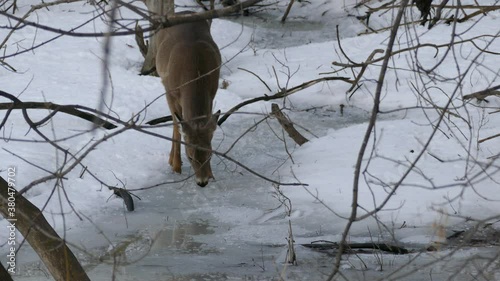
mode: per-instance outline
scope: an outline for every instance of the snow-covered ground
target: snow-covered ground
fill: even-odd
[[[118,261],[117,280],[297,280],[324,280],[333,267],[332,251],[319,252],[297,245],[298,266],[284,264],[290,220],[296,245],[321,240],[339,241],[351,211],[354,167],[370,115],[381,62],[367,68],[361,86],[351,97],[346,92],[351,85],[339,80],[319,83],[287,98],[284,111],[310,141],[299,147],[284,134],[275,118],[262,121],[270,111],[271,102],[253,103],[232,116],[216,132],[212,146],[249,168],[244,168],[222,157],[213,156],[212,166],[216,180],[204,188],[198,187],[192,178],[180,181],[190,174],[188,160],[184,160],[183,175],[172,174],[167,161],[170,145],[167,140],[128,130],[98,145],[81,163],[106,184],[131,190],[154,186],[134,193],[141,198],[134,212],[126,212],[121,199],[107,199],[113,194],[79,166],[70,172],[60,187],[49,181],[36,186],[25,195],[37,206],[42,207],[47,218],[66,239],[81,250],[75,250],[93,280],[111,280],[113,247],[126,245]],[[469,67],[480,51],[469,43],[458,45],[437,68],[434,82],[415,75],[414,54],[402,53],[393,57],[384,85],[379,118],[364,158],[359,189],[359,215],[377,208],[389,194],[414,160],[423,153],[416,166],[377,215],[353,224],[348,242],[388,242],[416,250],[440,242],[455,231],[472,229],[474,221],[491,218],[500,214],[500,191],[497,156],[500,152],[500,137],[478,144],[476,140],[500,133],[499,113],[489,114],[500,107],[498,97],[489,97],[486,107],[473,101],[464,108],[460,96],[493,86],[499,83],[500,41],[485,37],[475,42],[493,53],[480,57],[464,78],[453,101],[452,108],[426,148],[440,113],[430,103],[443,107],[455,90],[458,80],[444,81]],[[389,35],[388,31],[359,36],[366,29],[354,16],[363,14],[364,10],[354,10],[355,0],[297,1],[284,25],[279,22],[288,1],[280,1],[277,9],[266,9],[254,17],[213,20],[212,31],[225,63],[221,71],[221,81],[227,81],[227,88],[218,90],[214,108],[226,111],[246,99],[273,93],[326,75],[319,74],[341,69],[331,65],[333,61],[348,63],[338,47],[335,25],[339,25],[342,48],[355,62],[364,62],[376,48],[385,50]],[[16,95],[23,101],[48,101],[60,104],[77,104],[95,108],[100,102],[103,72],[102,67],[104,38],[62,36],[47,45],[6,60],[18,73],[1,70],[0,90]],[[499,254],[499,248],[482,244],[478,247],[443,247],[437,252],[416,252],[403,256],[373,253],[344,256],[341,273],[349,280],[448,280],[470,280],[490,258]],[[138,75],[142,60],[133,36],[113,37],[106,102],[112,115],[127,120],[139,112],[141,122],[170,114],[159,78]],[[0,176],[7,177],[7,167],[16,167],[18,190],[64,165],[65,156],[46,143],[18,141],[41,139],[26,125],[20,111],[12,113],[2,131]],[[90,125],[81,119],[59,113],[41,130],[71,152],[79,155],[103,136],[119,130],[88,132]],[[95,7],[82,2],[41,9],[27,19],[67,30],[83,23],[96,13]],[[417,35],[420,43],[444,44],[451,40],[452,27],[441,23],[431,30],[415,24],[400,30],[395,51],[412,45]],[[456,26],[457,41],[482,35],[499,35],[497,11]],[[26,27],[11,35],[5,54],[9,54],[49,40],[57,34]],[[19,270],[15,280],[50,280],[30,248],[25,244],[18,254]],[[445,49],[423,48],[418,53],[418,64],[430,69],[445,56]],[[395,13],[390,12],[371,16],[370,27],[377,29],[388,25]],[[79,32],[106,31],[106,24],[99,19],[80,28]],[[275,185],[252,174],[249,169],[273,180],[285,183],[306,183],[308,187],[280,185],[278,195]],[[490,280],[500,280],[497,258],[483,273]],[[0,231],[0,261],[5,261],[7,231]],[[171,137],[169,125],[147,131]],[[46,110],[29,110],[34,121],[46,117]],[[31,1],[19,1],[20,15],[29,10]],[[255,73],[272,88],[272,93],[255,77],[241,68]],[[497,219],[485,221],[490,229],[499,230]],[[131,12],[122,8],[122,18],[138,18]],[[332,75],[354,78],[350,69]],[[9,33],[7,29],[0,29],[0,39]],[[8,25],[8,19],[1,17],[0,26]],[[499,4],[492,1],[481,1],[482,5]],[[408,16],[419,17],[415,8]],[[5,220],[0,220],[0,228],[4,229]]]

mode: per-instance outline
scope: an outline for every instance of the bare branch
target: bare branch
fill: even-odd
[[[285,23],[285,21],[292,7],[292,4],[293,6],[295,0],[290,0],[289,5],[288,5],[286,10],[281,20],[282,23]]]
[[[408,254],[409,250],[405,248],[385,243],[347,243],[343,253],[346,253],[353,249],[370,249],[383,251],[395,254]],[[299,244],[302,246],[313,249],[327,250],[330,249],[340,249],[340,245],[338,243],[327,241],[315,241],[308,244]]]
[[[357,218],[360,173],[364,155],[368,146],[368,143],[375,125],[379,111],[379,106],[384,80],[385,82],[385,76],[396,38],[404,12],[410,0],[401,0],[401,6],[394,21],[384,59],[380,72],[374,99],[374,104],[372,110],[370,119],[358,155],[354,173],[353,192],[352,196],[351,213],[348,222],[344,230],[340,244],[339,250],[336,256],[335,261],[334,268],[327,280],[330,281],[336,276],[340,269],[340,266],[342,254],[351,226]]]
[[[280,124],[283,128],[294,141],[300,146],[309,141],[308,140],[307,138],[306,138],[296,130],[293,124],[282,112],[279,107],[276,103],[273,103],[271,107],[272,107],[272,114],[275,115]]]
[[[2,264],[0,264],[0,280],[9,281],[13,281],[12,277]]]
[[[78,117],[93,123],[98,126],[101,126],[107,129],[113,129],[117,127],[117,126],[92,114],[78,110],[76,105],[62,105],[56,104],[49,102],[23,102],[18,99],[14,96],[0,90],[0,95],[13,101],[12,103],[0,103],[0,110],[25,109],[49,109],[53,111],[50,114],[39,122],[34,124],[38,126],[44,123],[54,116],[57,112],[61,112]],[[4,122],[0,123],[0,128],[5,124],[6,118],[2,121]]]
[[[467,100],[470,99],[475,98],[482,101],[483,99],[484,101],[486,97],[494,95],[496,96],[500,96],[500,91],[497,91],[500,89],[500,85],[499,85],[480,91],[470,94],[463,96],[463,100]]]
[[[489,140],[499,137],[500,137],[500,133],[480,140],[479,139],[478,143],[482,143]]]
[[[247,72],[253,75],[259,79],[266,87],[269,91],[270,92],[272,92],[271,88],[268,85],[262,78],[253,72],[249,70],[242,68],[238,67],[237,69]]]
[[[284,89],[271,96],[266,95],[250,99],[243,102],[237,105],[232,108],[222,116],[218,122],[219,126],[223,124],[226,119],[232,114],[241,108],[245,106],[256,102],[263,101],[268,101],[283,98],[312,86],[318,83],[327,81],[340,80],[349,83],[353,83],[350,79],[346,77],[325,77],[306,82],[292,88],[288,90]]]
[[[0,212],[6,219],[10,217],[8,202],[8,197],[14,197],[16,206],[16,221],[15,225],[18,230],[27,240],[40,257],[51,273],[55,280],[60,281],[68,280],[81,281],[91,281],[75,256],[64,241],[59,236],[47,221],[40,210],[11,187],[9,185],[7,181],[0,177]]]
[[[148,28],[143,28],[144,32],[156,30],[158,28],[165,28],[179,24],[224,17],[247,8],[256,4],[264,0],[248,0],[239,4],[220,9],[191,14],[175,14],[171,16],[164,16],[158,21],[154,21],[154,24]],[[75,37],[97,37],[118,36],[135,35],[135,30],[107,32],[75,32],[74,29],[70,30],[66,30],[49,26],[26,20],[26,19],[15,16],[3,11],[0,11],[0,15],[4,16],[10,19],[26,25],[36,27],[43,30],[63,35]],[[119,1],[118,2],[123,3],[123,1]]]

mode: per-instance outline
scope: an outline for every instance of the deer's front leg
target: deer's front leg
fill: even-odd
[[[177,173],[181,173],[181,168],[182,164],[181,157],[180,153],[181,153],[180,143],[181,139],[181,135],[179,130],[179,126],[177,122],[176,123],[175,121],[174,126],[172,141],[172,145],[170,153],[169,162],[171,166],[173,171]]]

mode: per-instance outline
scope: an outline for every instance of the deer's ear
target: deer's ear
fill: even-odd
[[[174,112],[174,114],[178,122],[183,123],[183,120],[181,116],[176,112]]]
[[[214,115],[213,113],[212,117],[215,122],[216,124],[220,116],[221,112],[221,110],[218,110]]]
[[[219,109],[217,112],[213,114],[211,118],[210,118],[205,126],[211,128],[212,130],[216,130],[217,126],[217,122],[220,116],[221,112]]]
[[[190,126],[189,122],[184,122],[183,118],[176,112],[174,112],[174,116],[175,115],[177,120],[180,124],[183,132],[187,134],[191,134],[192,130],[193,131],[191,126]]]

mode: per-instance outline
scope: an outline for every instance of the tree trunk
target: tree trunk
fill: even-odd
[[[5,281],[13,281],[13,280],[10,274],[9,273],[1,263],[0,265],[0,280]]]
[[[0,176],[0,213],[7,219],[12,218],[12,209],[9,210],[9,196],[16,199],[10,202],[15,202],[15,217],[16,221],[11,222],[25,238],[42,260],[56,281],[90,281],[90,280],[82,267],[63,239],[62,240],[46,220],[40,210],[34,205],[12,188],[9,189],[8,183]]]
[[[150,15],[154,20],[161,16],[174,14],[175,12],[174,0],[146,0],[145,3],[148,9]],[[154,40],[153,32],[151,32],[149,42],[148,49],[143,66],[141,69],[141,74],[146,75],[154,72],[155,70],[156,48]]]

